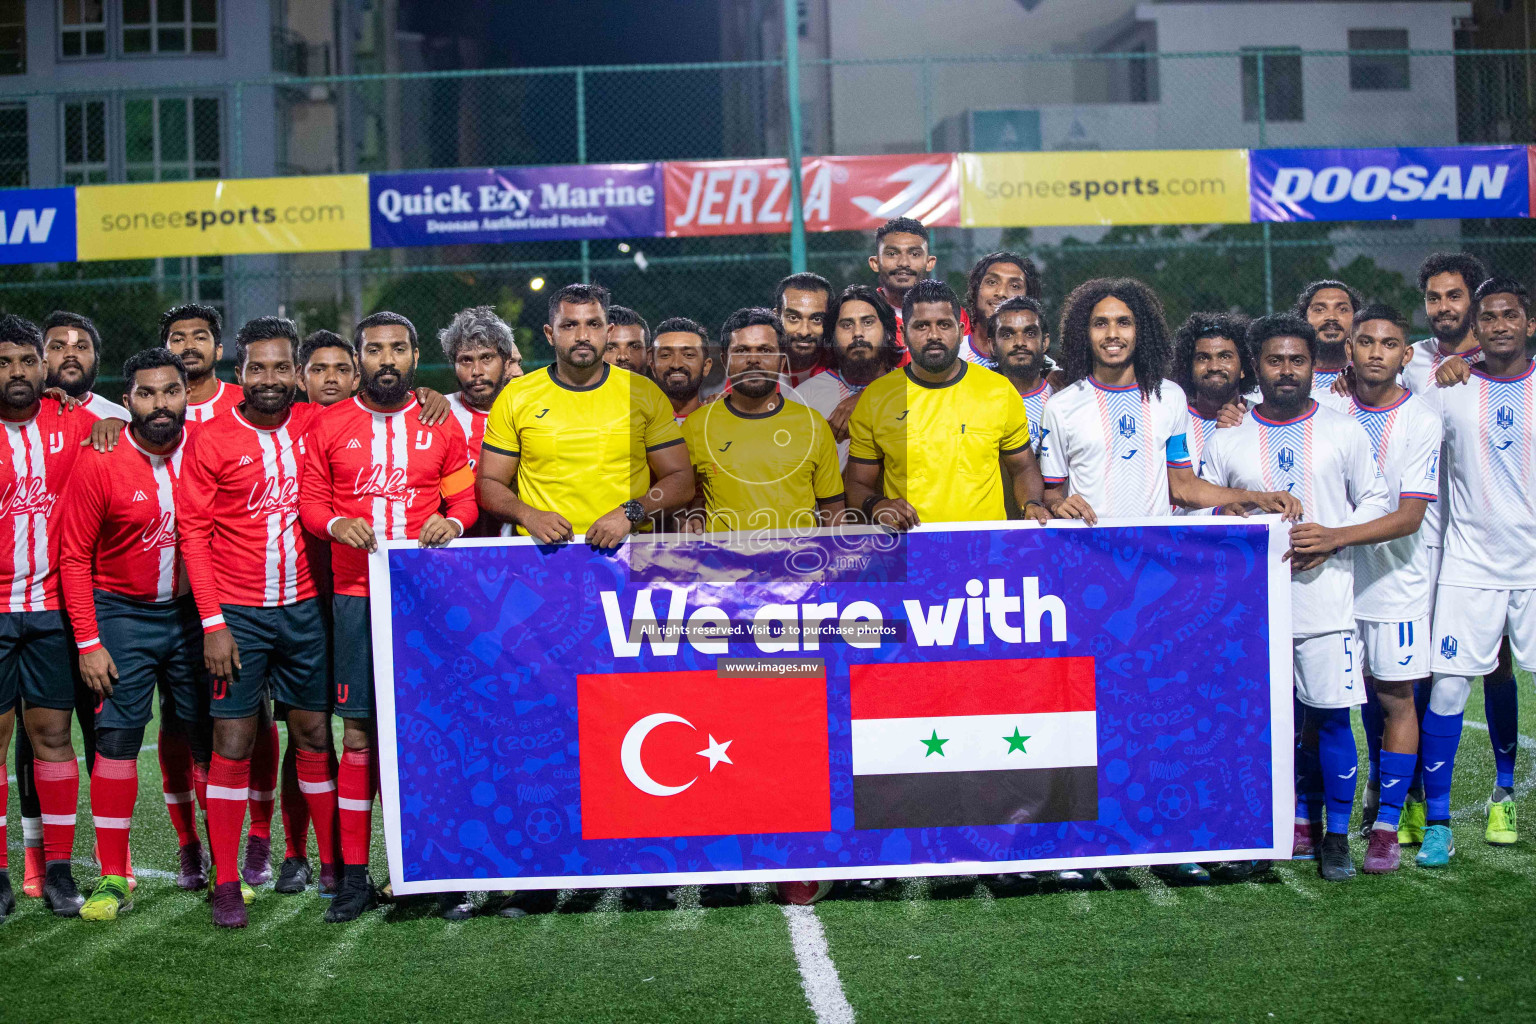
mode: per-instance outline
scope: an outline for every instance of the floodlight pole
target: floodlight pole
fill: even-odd
[[[790,187],[790,251],[791,273],[798,273],[807,270],[807,258],[802,193],[801,115],[798,46],[799,27],[798,20],[798,0],[781,0],[784,11],[785,39],[785,74],[787,89],[788,127],[788,163]]]

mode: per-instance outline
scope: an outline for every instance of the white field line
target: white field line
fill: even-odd
[[[835,964],[831,958],[824,929],[812,906],[785,906],[781,908],[786,920],[805,996],[818,1024],[851,1024],[855,1019],[854,1011],[847,999]]]

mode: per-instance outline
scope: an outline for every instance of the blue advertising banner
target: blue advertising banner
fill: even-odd
[[[77,247],[75,193],[72,187],[42,189],[16,189],[0,190],[0,264],[71,262],[76,259]]]
[[[1277,521],[1186,518],[1082,524],[997,523],[921,528],[901,537],[870,530],[767,535],[728,545],[703,538],[633,537],[613,553],[578,543],[543,548],[529,539],[462,541],[435,551],[391,541],[372,557],[370,572],[383,799],[391,876],[395,893],[956,874],[1289,856],[1293,808],[1290,602],[1286,531]]]
[[[661,164],[642,163],[438,170],[370,175],[371,234],[373,248],[547,240],[651,237],[663,235],[664,219]]]
[[[1525,146],[1463,146],[1457,147],[1356,149],[1275,149],[1250,151],[1252,221],[1315,221],[1523,217],[1529,215],[1529,170]]]

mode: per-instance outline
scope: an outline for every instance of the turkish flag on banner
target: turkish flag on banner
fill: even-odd
[[[714,670],[578,675],[577,686],[582,838],[603,839],[830,831],[829,745],[825,678],[720,678]]]

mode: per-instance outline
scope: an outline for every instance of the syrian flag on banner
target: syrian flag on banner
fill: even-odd
[[[578,675],[577,688],[582,839],[608,839],[827,831],[832,827],[826,687],[824,677],[778,678],[720,678],[713,670]]]
[[[925,828],[1097,820],[1098,751],[1093,658],[1070,658],[861,665],[851,667],[852,750],[855,823],[857,829]]]

